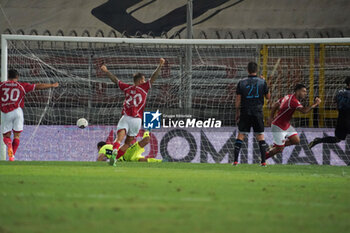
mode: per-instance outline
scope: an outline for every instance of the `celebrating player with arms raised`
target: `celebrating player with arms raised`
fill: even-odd
[[[14,161],[14,157],[20,142],[19,138],[21,133],[23,130],[24,120],[22,108],[24,107],[24,98],[27,93],[36,90],[41,90],[59,86],[59,83],[49,84],[33,84],[18,82],[19,77],[19,73],[15,70],[8,70],[8,81],[0,82],[0,92],[1,104],[0,108],[3,115],[3,121],[1,127],[2,128],[3,140],[8,149],[8,155],[10,161]],[[13,143],[11,139],[11,134],[12,130],[14,133]]]
[[[123,105],[122,116],[118,123],[117,128],[117,137],[113,145],[113,153],[117,155],[117,159],[124,155],[125,151],[130,147],[132,142],[137,135],[141,127],[142,123],[143,112],[145,107],[147,94],[152,85],[159,75],[161,69],[165,62],[166,61],[161,57],[159,65],[152,75],[149,80],[145,81],[145,77],[143,74],[139,73],[134,74],[134,84],[130,85],[122,82],[116,76],[109,72],[106,66],[104,65],[101,66],[101,70],[107,74],[111,81],[118,85],[119,88],[124,92],[125,96],[125,100]],[[120,146],[121,142],[127,135],[124,145]]]
[[[302,84],[297,84],[294,89],[294,94],[287,95],[277,101],[272,108],[270,117],[269,124],[272,122],[271,130],[273,135],[274,145],[269,152],[266,153],[266,159],[267,159],[284,150],[284,147],[298,144],[300,143],[300,139],[295,129],[290,125],[290,121],[295,110],[305,114],[309,112],[314,108],[318,106],[321,102],[320,98],[316,98],[314,104],[305,108],[299,101],[305,98],[307,94],[306,86]],[[274,117],[277,110],[279,110],[276,117]]]

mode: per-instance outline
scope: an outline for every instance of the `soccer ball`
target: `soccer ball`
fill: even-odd
[[[82,129],[86,128],[88,126],[88,122],[85,118],[81,118],[77,120],[77,126]]]

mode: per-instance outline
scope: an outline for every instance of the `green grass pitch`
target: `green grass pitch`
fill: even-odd
[[[348,232],[350,228],[350,167],[287,165],[277,165],[264,168],[257,165],[241,165],[235,168],[227,164],[206,164],[172,163],[151,164],[141,163],[119,163],[116,168],[103,163],[85,162],[10,162],[2,161],[0,165],[0,233],[35,232],[81,233],[96,232],[138,232],[142,233],[155,232],[192,232],[261,232],[299,232]]]

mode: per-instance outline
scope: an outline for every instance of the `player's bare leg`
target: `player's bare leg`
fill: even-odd
[[[126,130],[124,129],[120,129],[119,131],[118,129],[117,136],[117,137],[113,144],[113,149],[115,150],[119,150],[121,143],[124,139],[126,135]]]
[[[232,164],[233,166],[237,166],[238,164],[238,159],[242,144],[243,144],[243,141],[245,137],[245,134],[241,133],[238,133],[234,147],[234,162]]]
[[[285,146],[283,145],[284,146],[280,146],[274,145],[266,154],[266,159],[267,159],[274,156],[275,155],[279,153],[282,153],[284,149]]]
[[[13,152],[12,143],[11,136],[11,132],[11,131],[4,134],[3,135],[3,141],[6,146],[7,146],[9,161],[14,161]]]
[[[298,135],[294,135],[290,137],[286,140],[285,145],[286,146],[296,145],[300,143],[300,139]]]
[[[296,145],[300,143],[300,139],[298,135],[294,135],[290,137],[286,140],[284,146],[278,146],[274,145],[272,149],[267,153],[266,158],[266,159],[272,157],[278,153],[282,153],[285,147],[287,146]]]

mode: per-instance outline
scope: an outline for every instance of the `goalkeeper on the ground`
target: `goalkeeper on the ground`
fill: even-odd
[[[146,131],[143,136],[142,140],[137,142],[136,142],[126,150],[126,153],[117,160],[116,159],[115,155],[113,155],[113,145],[111,144],[107,144],[106,142],[102,141],[97,144],[97,146],[99,153],[97,160],[98,161],[105,161],[109,159],[110,165],[115,165],[116,161],[121,162],[127,161],[132,162],[162,162],[162,160],[153,158],[147,157],[142,156],[142,154],[145,150],[144,148],[150,141],[149,131]]]

